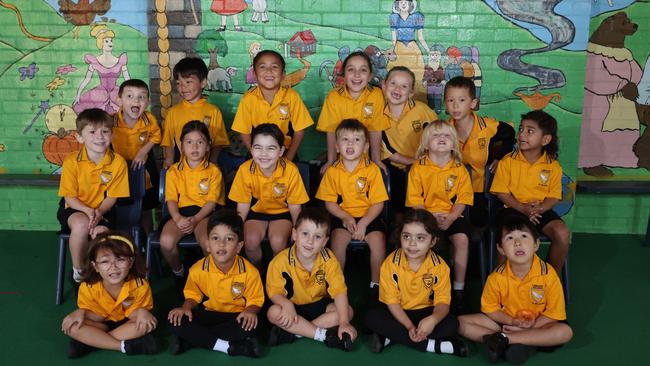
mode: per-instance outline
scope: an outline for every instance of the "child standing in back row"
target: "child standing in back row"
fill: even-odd
[[[306,128],[313,125],[313,121],[299,94],[289,86],[280,86],[285,73],[285,61],[279,53],[271,50],[263,50],[254,57],[253,64],[257,85],[249,90],[243,95],[238,107],[231,127],[233,131],[239,132],[246,147],[251,151],[251,132],[253,128],[263,123],[272,123],[278,126],[284,135],[287,160],[293,161],[296,156]]]
[[[408,175],[406,206],[417,208],[424,208],[433,214],[441,231],[448,237],[452,244],[452,256],[454,264],[454,273],[452,290],[452,312],[457,314],[463,311],[463,295],[468,255],[469,238],[471,234],[469,224],[462,215],[466,205],[473,205],[473,195],[470,178],[466,168],[461,162],[462,160],[455,128],[448,123],[437,120],[427,126],[422,136],[422,141],[417,153],[419,160],[413,164]]]
[[[499,218],[508,215],[520,215],[528,218],[536,225],[536,229],[551,239],[548,257],[548,261],[555,269],[557,273],[561,273],[569,248],[569,230],[560,217],[553,211],[553,207],[562,199],[562,168],[557,160],[558,154],[559,140],[557,134],[557,122],[552,116],[541,110],[536,110],[523,115],[518,134],[518,149],[505,158],[500,162],[490,190],[494,194],[508,207],[499,213]]]
[[[383,117],[384,99],[380,89],[368,84],[372,76],[371,60],[364,52],[358,51],[350,54],[343,62],[343,69],[345,85],[331,90],[326,98],[318,120],[317,130],[327,133],[327,161],[321,168],[321,174],[339,158],[336,148],[336,137],[335,130],[343,119],[356,119],[362,122],[370,132],[370,159],[386,172],[386,167],[381,161],[381,131],[390,127],[388,121]]]
[[[202,59],[187,57],[179,61],[173,70],[173,74],[178,92],[182,100],[167,111],[163,127],[163,133],[161,145],[164,149],[164,167],[167,168],[180,159],[181,135],[184,125],[190,121],[197,120],[203,123],[208,127],[211,144],[211,149],[209,155],[209,161],[216,164],[221,147],[230,145],[221,112],[218,107],[208,102],[203,95],[203,90],[208,84],[207,78],[208,70]]]

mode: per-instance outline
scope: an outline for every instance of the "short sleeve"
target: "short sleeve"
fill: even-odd
[[[201,303],[203,301],[204,295],[199,286],[198,283],[200,280],[200,275],[199,271],[195,268],[196,264],[190,269],[184,288],[183,293],[185,300],[192,300],[197,303]]]
[[[162,139],[161,133],[161,129],[155,116],[149,112],[145,112],[149,122],[148,126],[149,128],[149,141],[155,144],[160,144]]]
[[[62,167],[62,173],[60,179],[60,184],[58,194],[58,196],[63,197],[79,197],[79,190],[77,178],[78,176],[78,166],[74,163],[72,155],[73,154],[77,155],[78,151],[73,152],[64,159]]]
[[[226,131],[222,114],[218,107],[214,106],[213,105],[214,109],[210,124],[210,135],[212,142],[212,147],[225,146],[229,146],[230,144]]]
[[[437,275],[439,278],[437,282],[434,286],[434,305],[443,304],[449,305],[451,302],[451,294],[450,271],[450,267],[446,264],[442,258],[440,258],[440,263],[436,267],[438,271]]]
[[[498,281],[495,274],[491,274],[488,278],[486,282],[482,293],[481,300],[481,312],[488,314],[489,313],[493,313],[502,310],[501,301],[501,297],[498,284]]]
[[[562,198],[562,169],[560,165],[556,162],[554,162],[549,181],[549,198],[555,198],[561,200]]]
[[[108,314],[104,312],[101,306],[96,302],[92,293],[91,287],[86,282],[82,282],[79,287],[77,297],[77,305],[79,309],[88,310],[101,316],[105,318]]]
[[[128,169],[125,161],[120,155],[116,155],[115,159],[117,160],[116,165],[114,176],[109,185],[106,192],[107,196],[112,198],[129,197],[130,195],[128,173]]]
[[[246,299],[246,306],[257,306],[261,308],[263,306],[265,298],[264,295],[264,291],[261,278],[259,273],[256,269],[251,271],[249,268],[247,278],[248,283],[245,290],[244,295]],[[252,267],[252,263],[251,265],[246,267]]]
[[[146,280],[142,279],[143,284],[135,289],[135,299],[133,303],[125,310],[125,316],[128,317],[137,309],[143,308],[149,311],[153,309],[153,298],[151,289],[149,284]]]
[[[418,172],[419,168],[417,160],[411,167],[408,174],[408,178],[405,203],[406,207],[413,207],[421,205],[424,206],[423,185],[421,178]]]
[[[385,117],[383,112],[385,103],[383,95],[381,89],[376,87],[372,87],[371,95],[368,99],[374,104],[372,119],[367,127],[369,131],[382,131],[386,130],[390,128],[390,121]]]
[[[266,291],[270,300],[273,296],[278,295],[286,296],[286,292],[284,288],[284,280],[282,276],[282,265],[281,260],[284,260],[279,256],[283,253],[286,258],[286,252],[282,251],[281,253],[275,256],[268,266],[266,277]]]
[[[385,304],[400,304],[400,293],[397,280],[398,280],[397,274],[393,275],[394,271],[392,269],[393,266],[392,261],[394,253],[391,253],[383,262],[380,269],[380,277],[379,300]]]
[[[510,193],[509,185],[510,177],[510,171],[511,159],[507,158],[499,162],[490,190],[491,193]]]
[[[316,129],[323,132],[334,132],[338,124],[342,119],[338,110],[334,105],[333,99],[336,92],[336,90],[332,90],[325,99],[325,101],[320,113]]]
[[[291,123],[294,131],[301,131],[314,124],[314,122],[306,106],[298,93],[292,89],[288,89],[291,94],[291,102],[290,106],[291,114]]]
[[[242,134],[250,134],[252,131],[252,125],[251,121],[253,120],[250,105],[252,100],[250,94],[246,93],[241,99],[231,126],[231,130],[238,132]]]
[[[229,199],[239,203],[251,203],[252,193],[250,181],[251,177],[248,171],[250,164],[245,163],[239,167],[235,177],[228,195]]]
[[[166,114],[162,128],[162,139],[160,145],[163,147],[175,147],[174,130],[175,132],[174,126],[176,122],[175,115],[172,107]]]
[[[291,164],[291,169],[289,183],[289,189],[287,195],[287,204],[303,204],[308,202],[309,198],[303,181],[296,166]]]
[[[178,176],[178,170],[176,169],[176,165],[169,168],[165,176],[165,202],[171,201],[178,202],[179,198]]]
[[[469,174],[463,165],[459,171],[459,186],[457,195],[458,195],[457,199],[455,203],[458,204],[473,205],[473,201],[474,197],[471,181]]]
[[[379,167],[373,163],[371,163],[371,169],[370,173],[372,178],[371,179],[371,183],[368,194],[370,200],[370,204],[375,204],[387,201],[388,199],[388,195],[384,181]]]
[[[546,294],[546,308],[542,311],[542,315],[555,320],[566,320],[566,308],[562,284],[557,274],[552,266],[547,265],[548,286],[548,290]]]
[[[330,258],[327,262],[326,273],[327,291],[331,298],[333,299],[339,295],[347,293],[347,287],[345,283],[345,279],[340,265],[338,261],[332,252],[328,249],[323,249],[328,252]]]
[[[223,177],[220,170],[214,164],[210,163],[210,166],[212,170],[210,177],[210,187],[207,201],[211,201],[216,203],[222,206],[225,206],[225,198]]]
[[[316,198],[323,201],[328,202],[337,202],[339,196],[336,189],[336,185],[334,177],[334,167],[330,166],[327,169],[320,183],[316,194]]]

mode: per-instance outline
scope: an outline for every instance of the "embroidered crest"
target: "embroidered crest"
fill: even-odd
[[[541,170],[539,176],[541,185],[545,186],[549,183],[548,182],[550,175],[550,170],[544,169],[545,170]]]
[[[456,175],[451,175],[447,177],[446,182],[446,191],[449,192],[454,188],[457,177]]]
[[[373,103],[367,103],[363,105],[364,118],[368,118],[372,117],[374,110],[374,108]]]
[[[543,304],[544,294],[544,287],[541,285],[533,285],[531,289],[531,299],[534,305],[535,304]]]
[[[112,179],[112,173],[109,171],[102,171],[102,172],[100,175],[100,179],[103,185],[104,184],[108,184]]]
[[[204,116],[203,120],[202,122],[208,127],[209,127],[211,119],[210,116]]]
[[[416,132],[420,132],[422,129],[422,124],[421,120],[415,120],[410,123],[412,123],[412,127],[415,133]]]
[[[282,103],[284,104],[280,104],[278,110],[280,114],[280,118],[283,119],[287,119],[289,116],[289,106],[290,105]]]
[[[431,289],[433,284],[434,284],[434,278],[432,274],[428,273],[426,274],[424,274],[422,278],[424,285],[426,289]]]
[[[367,182],[367,178],[365,177],[358,177],[356,181],[356,184],[357,192],[363,192],[366,186]]]
[[[287,188],[286,184],[282,183],[275,183],[273,186],[273,192],[275,197],[279,197],[284,195],[287,189]]]
[[[233,282],[231,286],[231,294],[233,298],[234,299],[242,298],[245,287],[244,283],[240,282]]]
[[[147,132],[143,132],[139,134],[138,139],[141,145],[145,143],[147,140]]]
[[[315,277],[316,283],[319,285],[323,285],[325,282],[325,273],[323,269],[321,268],[316,272]]]
[[[207,194],[210,187],[210,184],[208,178],[203,178],[199,183],[199,188],[202,194]]]
[[[479,149],[484,150],[486,147],[486,139],[483,137],[482,137],[478,139],[478,145]]]

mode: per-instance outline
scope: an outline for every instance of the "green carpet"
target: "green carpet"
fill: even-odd
[[[54,305],[57,246],[57,238],[53,232],[0,232],[0,301],[2,312],[0,364],[53,365],[73,364],[114,365],[133,365],[147,363],[159,365],[217,363],[221,365],[310,365],[355,364],[393,365],[405,364],[468,365],[488,364],[485,355],[480,348],[472,345],[470,357],[465,359],[421,353],[401,346],[391,346],[378,356],[370,353],[365,334],[356,342],[353,351],[349,353],[329,349],[310,340],[300,340],[293,344],[264,350],[262,359],[233,358],[204,350],[193,349],[179,356],[171,356],[166,349],[168,331],[163,323],[170,306],[171,282],[168,278],[152,280],[156,305],[155,311],[160,323],[156,335],[166,348],[159,355],[129,357],[115,352],[99,351],[78,360],[66,360],[68,338],[61,333],[60,326],[62,318],[75,308],[74,298],[68,285],[65,295],[66,302],[60,306]],[[650,248],[643,247],[641,238],[634,236],[578,235],[573,236],[570,258],[572,303],[568,308],[568,319],[574,330],[574,338],[568,345],[551,354],[536,354],[526,365],[598,365],[628,362],[632,365],[641,364],[650,351]],[[362,274],[363,259],[350,262],[348,274],[354,278],[349,284],[351,302],[356,305],[362,303],[366,274]],[[476,308],[478,299],[478,287],[473,285],[470,289]],[[358,308],[358,320],[364,311]]]

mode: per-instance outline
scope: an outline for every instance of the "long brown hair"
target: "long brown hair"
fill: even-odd
[[[104,249],[113,253],[116,258],[130,258],[133,263],[129,271],[129,277],[136,278],[144,278],[146,275],[146,266],[138,250],[130,236],[120,232],[110,231],[101,234],[91,241],[87,255],[87,259],[84,268],[84,275],[83,281],[92,284],[96,283],[102,280],[101,275],[94,269],[93,262],[96,260],[99,250]]]

